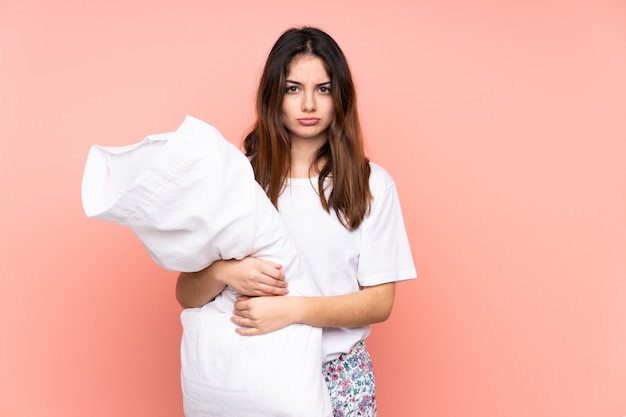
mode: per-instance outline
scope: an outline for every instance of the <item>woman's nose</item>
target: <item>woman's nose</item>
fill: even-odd
[[[302,110],[307,111],[314,111],[316,108],[315,97],[313,93],[305,93],[303,96]]]

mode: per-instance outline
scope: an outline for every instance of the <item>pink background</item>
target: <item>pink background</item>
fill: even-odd
[[[142,1],[0,0],[0,183],[3,196],[0,211],[2,274],[0,282],[0,416],[182,416],[179,386],[179,308],[174,298],[175,274],[158,269],[131,233],[123,227],[85,218],[80,201],[80,181],[88,149],[91,144],[123,145],[139,141],[147,134],[174,130],[187,114],[209,121],[237,145],[253,120],[253,100],[261,67],[271,45],[285,28],[309,23],[326,29],[341,44],[354,70],[370,158],[387,167],[397,181],[420,280],[400,285],[392,319],[374,329],[368,344],[375,360],[381,416],[475,417],[618,417],[626,415],[626,51],[626,2],[598,0],[560,1],[337,1]]]

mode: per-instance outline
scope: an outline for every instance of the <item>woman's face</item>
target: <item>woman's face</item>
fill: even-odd
[[[322,60],[318,57],[310,55],[297,57],[292,61],[286,80],[286,89],[282,104],[282,121],[290,136],[292,143],[299,141],[308,141],[320,146],[327,141],[327,130],[335,116],[335,109],[331,89],[331,80],[327,73]]]

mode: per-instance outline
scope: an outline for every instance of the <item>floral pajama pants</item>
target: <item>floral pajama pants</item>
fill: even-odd
[[[349,353],[344,353],[338,358],[323,364],[323,373],[330,393],[333,410],[333,417],[376,417],[377,410],[373,369],[370,356],[365,347],[365,343],[361,341],[352,347]]]

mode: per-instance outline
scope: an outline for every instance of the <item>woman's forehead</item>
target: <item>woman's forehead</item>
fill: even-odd
[[[319,56],[308,54],[302,54],[293,58],[287,69],[288,78],[294,77],[311,78],[319,79],[324,77],[328,82],[329,76],[324,62]]]

